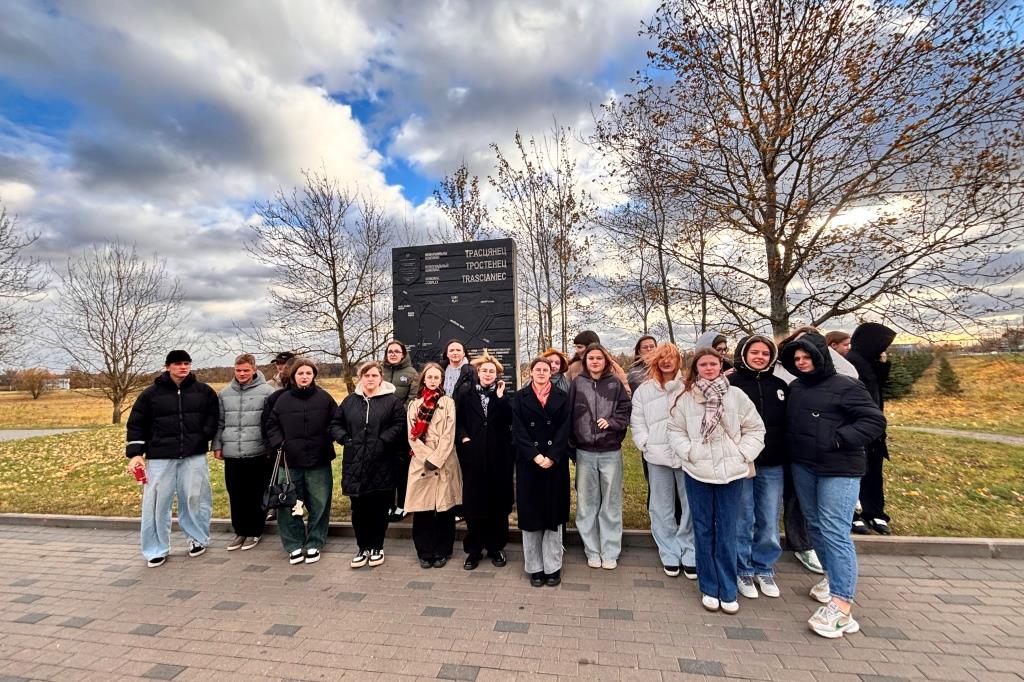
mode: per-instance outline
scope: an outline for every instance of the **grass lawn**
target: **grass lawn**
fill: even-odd
[[[958,376],[963,392],[961,396],[953,397],[937,394],[935,377],[939,363],[935,361],[914,385],[911,395],[886,404],[886,414],[891,424],[923,426],[988,432],[1024,436],[1024,353],[970,356],[950,356],[950,362]]]

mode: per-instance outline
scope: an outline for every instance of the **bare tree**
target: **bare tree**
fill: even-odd
[[[274,268],[270,296],[274,308],[263,327],[249,331],[250,339],[263,349],[287,348],[324,355],[339,360],[348,391],[354,391],[353,376],[360,363],[375,356],[391,333],[389,248],[393,240],[394,223],[374,197],[343,188],[323,171],[304,171],[305,185],[287,194],[280,189],[271,201],[254,205],[260,221],[252,227],[254,238],[247,248],[256,260]]]
[[[14,353],[20,334],[27,324],[27,313],[23,304],[41,294],[48,283],[42,275],[42,266],[37,260],[26,255],[27,250],[35,241],[38,235],[22,233],[18,228],[16,218],[8,214],[5,206],[0,201],[0,361],[9,361]]]
[[[68,259],[64,273],[58,275],[59,289],[51,329],[53,344],[71,357],[76,367],[94,378],[94,385],[112,404],[112,422],[117,424],[129,406],[130,398],[151,381],[153,368],[160,366],[165,350],[184,341],[184,328],[188,320],[179,281],[168,273],[164,259],[141,257],[134,246],[114,242],[95,246],[79,257]]]
[[[481,198],[478,176],[470,176],[467,165],[464,160],[453,173],[442,178],[438,188],[433,191],[433,200],[447,217],[450,224],[431,231],[431,237],[441,242],[454,241],[476,241],[487,237],[488,211]]]
[[[570,130],[555,123],[550,136],[525,141],[517,130],[515,137],[515,156],[511,159],[504,155],[496,143],[491,145],[496,155],[496,172],[489,179],[500,199],[499,212],[504,221],[503,229],[508,236],[516,241],[521,273],[519,285],[524,296],[525,314],[520,317],[521,324],[536,328],[536,352],[559,343],[562,349],[568,344],[570,325],[584,313],[582,295],[592,261],[587,229],[595,211],[590,196],[580,185],[575,159],[569,148]]]
[[[50,389],[50,384],[55,378],[55,374],[44,368],[28,368],[18,372],[17,379],[17,383],[18,389],[29,393],[34,400],[39,399],[44,393]]]
[[[1014,307],[1022,299],[1006,283],[1021,273],[1024,263],[1008,254],[1024,229],[1024,185],[1021,181],[1024,120],[1024,47],[1011,4],[997,0],[916,0],[857,3],[838,0],[668,0],[647,28],[658,46],[652,53],[651,72],[624,104],[648,118],[649,126],[639,126],[634,144],[641,149],[651,128],[658,130],[659,142],[653,149],[663,185],[698,202],[710,212],[712,235],[702,259],[709,291],[743,328],[768,323],[776,334],[785,334],[794,319],[819,325],[836,316],[871,313],[905,328],[928,329],[973,323],[979,316]]]

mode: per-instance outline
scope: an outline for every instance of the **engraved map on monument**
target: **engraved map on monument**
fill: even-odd
[[[505,366],[504,379],[513,386],[517,386],[516,373],[515,264],[514,242],[510,240],[489,240],[485,241],[400,248],[393,250],[394,314],[395,337],[407,344],[414,363],[419,367],[425,362],[439,360],[446,340],[457,339],[464,343],[472,357],[486,348]]]

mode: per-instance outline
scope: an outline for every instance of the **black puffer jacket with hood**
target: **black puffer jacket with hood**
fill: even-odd
[[[865,385],[873,399],[880,408],[884,408],[882,395],[884,387],[887,382],[891,365],[889,362],[882,363],[879,358],[893,342],[898,333],[882,324],[870,322],[859,325],[851,336],[851,349],[846,357],[857,370],[859,378]]]
[[[780,354],[780,364],[797,378],[790,385],[787,422],[791,461],[805,465],[821,476],[862,477],[866,471],[865,446],[883,434],[886,426],[885,418],[861,381],[836,374],[824,337],[815,333],[810,333],[784,346]],[[794,357],[797,350],[803,350],[811,356],[815,369],[805,373],[796,368]]]
[[[404,404],[391,383],[382,382],[376,394],[367,398],[360,383],[353,394],[346,397],[336,411],[330,425],[330,438],[343,446],[342,465],[342,494],[354,496],[393,488],[397,482],[396,474],[400,471],[395,462],[405,463],[405,473],[408,468],[408,444],[405,432],[406,416]]]
[[[773,368],[778,358],[778,351],[774,342],[766,336],[753,335],[742,338],[735,349],[734,358],[735,372],[728,377],[730,384],[742,390],[754,404],[766,427],[765,443],[764,448],[755,462],[757,467],[784,465],[789,461],[788,450],[786,413],[789,388],[785,381],[773,375]],[[747,365],[745,356],[750,345],[755,342],[765,343],[770,350],[770,358],[768,366],[762,370],[754,370]]]

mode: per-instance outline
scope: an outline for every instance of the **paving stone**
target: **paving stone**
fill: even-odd
[[[897,628],[889,627],[862,626],[861,631],[865,636],[885,639],[890,641],[895,640],[909,640],[908,636],[901,630]]]
[[[616,620],[625,620],[632,621],[634,615],[632,610],[605,608],[599,608],[599,619]]]
[[[432,617],[449,618],[453,615],[455,608],[430,606],[426,606],[420,615]]]
[[[664,588],[664,582],[660,580],[646,579],[634,579],[633,583],[635,587],[654,588]]]
[[[586,584],[566,582],[562,582],[560,586],[563,590],[582,592],[590,592],[590,585]]]
[[[431,590],[433,586],[433,582],[415,581],[411,581],[407,583],[407,587],[411,589],[418,590]]]
[[[227,563],[230,559],[223,557],[204,557],[204,563],[209,564],[217,565],[221,565]]]
[[[165,625],[144,623],[137,626],[129,632],[131,634],[153,636],[158,634],[168,627]]]
[[[469,577],[472,579],[492,579],[496,577],[496,573],[491,571],[485,571],[475,570],[471,572]]]
[[[25,624],[36,624],[50,616],[52,614],[40,612],[34,612],[32,613],[27,613],[17,619],[13,622]]]
[[[145,678],[161,680],[173,680],[188,668],[184,666],[165,664],[158,664],[153,666],[141,676]]]
[[[943,602],[947,604],[980,606],[984,604],[976,597],[972,595],[952,594],[938,594],[937,597]]]
[[[721,662],[715,661],[688,659],[678,658],[679,672],[690,674],[723,677],[727,677]]]
[[[36,579],[24,578],[20,578],[9,584],[13,587],[24,587],[31,586],[39,581]]]
[[[338,593],[335,598],[340,601],[357,602],[364,600],[367,595],[364,593],[343,591]]]
[[[274,624],[264,632],[264,634],[291,637],[295,635],[301,628],[301,626],[282,624]]]
[[[11,601],[13,603],[26,604],[30,604],[43,598],[43,595],[27,594],[20,595]]]
[[[437,675],[437,679],[456,680],[466,682],[475,682],[480,672],[480,668],[475,666],[452,664],[444,663]]]
[[[858,676],[862,682],[908,682],[906,678],[881,675],[863,674],[859,674]]]
[[[739,627],[724,627],[727,639],[755,641],[767,641],[767,637],[765,631],[759,628]]]
[[[236,611],[247,604],[243,602],[231,601],[221,601],[212,607],[213,610],[228,611]]]
[[[168,596],[172,599],[187,600],[199,594],[199,591],[184,589],[180,589],[170,592]]]
[[[500,620],[495,623],[494,630],[496,632],[503,632],[528,633],[531,624],[523,622],[509,621]]]
[[[139,583],[140,581],[136,579],[122,578],[123,579],[118,579],[111,582],[109,586],[116,587],[130,587],[135,585]]]
[[[293,583],[299,583],[308,582],[313,579],[313,575],[309,574],[295,574],[290,576],[286,580],[286,582]]]
[[[96,619],[85,617],[72,617],[59,624],[60,626],[72,628],[82,628],[91,623]]]
[[[247,565],[243,570],[243,572],[256,573],[263,573],[270,570],[270,566],[264,565]]]

